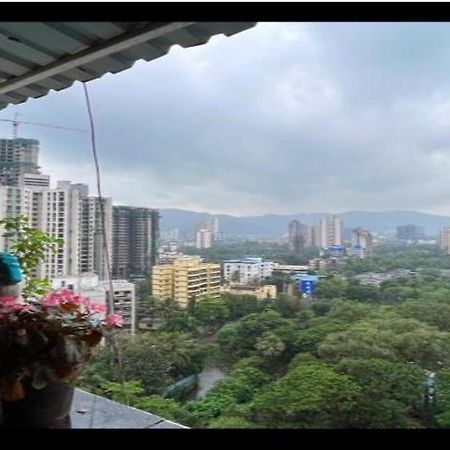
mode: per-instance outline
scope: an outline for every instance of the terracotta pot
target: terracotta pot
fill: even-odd
[[[65,383],[52,383],[42,389],[38,390],[32,388],[29,382],[24,382],[25,394],[25,399],[12,402],[2,401],[2,406],[3,426],[6,428],[24,428],[28,427],[41,428],[71,428],[70,410],[72,403],[74,391],[74,387]]]

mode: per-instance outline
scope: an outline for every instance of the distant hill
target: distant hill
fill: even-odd
[[[412,224],[424,227],[426,234],[430,236],[437,235],[440,229],[445,226],[450,226],[450,216],[441,216],[412,211],[386,211],[374,212],[350,211],[338,214],[344,220],[344,227],[349,228],[360,226],[379,233],[394,232],[398,225]],[[306,224],[311,225],[318,222],[326,213],[301,213],[286,215],[271,214],[258,216],[239,217],[228,215],[213,215],[219,218],[221,231],[228,236],[238,236],[252,238],[278,238],[287,232],[288,224],[291,220],[296,219]],[[184,234],[189,234],[194,232],[200,221],[212,216],[211,214],[175,209],[161,209],[161,230],[177,228]]]

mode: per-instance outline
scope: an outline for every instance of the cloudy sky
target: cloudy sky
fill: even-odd
[[[139,62],[130,70],[114,75],[109,74],[89,84],[96,122],[104,194],[113,197],[114,203],[161,208],[176,208],[242,215],[328,211],[407,209],[450,215],[450,24],[442,23],[263,23],[230,38],[218,35],[206,45],[190,49],[173,48],[168,55],[152,62]],[[87,134],[22,125],[20,136],[38,138],[41,142],[41,167],[53,178],[89,183],[94,193],[94,171]],[[72,88],[1,111],[0,118],[12,118],[17,111],[21,119],[87,129],[87,119],[82,87],[78,82]],[[10,126],[1,123],[0,135],[10,137]]]

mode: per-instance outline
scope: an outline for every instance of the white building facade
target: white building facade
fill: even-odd
[[[202,249],[211,248],[213,244],[213,232],[209,230],[205,229],[201,229],[197,231],[196,236],[196,248],[198,249]]]
[[[343,221],[339,217],[335,215],[330,215],[332,216],[327,216],[321,220],[319,226],[314,229],[316,245],[322,248],[327,248],[334,245],[343,246]]]
[[[223,274],[224,280],[233,284],[244,285],[261,283],[265,278],[271,276],[273,271],[276,266],[276,263],[269,261],[263,261],[262,258],[244,258],[240,259],[223,261]]]
[[[450,227],[445,227],[441,230],[439,240],[440,249],[446,253],[446,254],[450,254]]]

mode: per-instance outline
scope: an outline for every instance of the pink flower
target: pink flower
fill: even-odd
[[[112,314],[112,315],[107,316],[106,321],[106,325],[110,327],[122,327],[123,323],[123,319],[121,315],[116,314]]]
[[[28,304],[24,305],[23,305],[21,309],[21,312],[26,312],[31,314],[39,311],[39,310],[36,306]]]
[[[61,296],[56,293],[52,293],[45,297],[45,298],[43,302],[44,306],[52,307],[55,306],[59,306],[61,302]]]
[[[64,291],[51,293],[45,298],[43,304],[48,307],[63,307],[65,306],[74,307],[86,306],[90,300],[77,295],[74,295],[71,291],[65,290]]]
[[[10,306],[10,310],[14,312],[16,312],[20,311],[24,309],[25,305],[19,304],[14,304]]]
[[[89,308],[91,313],[95,314],[96,313],[106,313],[107,309],[105,305],[97,303],[92,303]]]
[[[18,334],[16,335],[23,336],[27,334],[27,330],[24,328],[20,328],[19,330],[18,328],[16,332]]]
[[[24,307],[24,305],[23,304],[15,303],[8,303],[10,304],[6,304],[2,305],[1,311],[6,314],[14,313],[17,312],[21,311]]]
[[[0,307],[10,307],[18,303],[19,298],[17,297],[10,296],[6,296],[4,297],[0,297]]]

